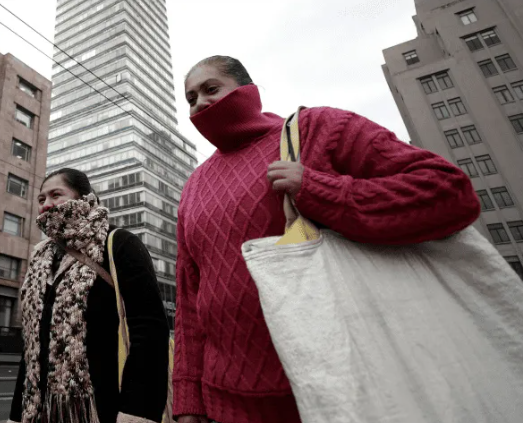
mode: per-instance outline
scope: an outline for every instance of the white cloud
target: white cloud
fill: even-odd
[[[413,0],[167,0],[180,131],[195,143],[203,155],[208,156],[215,149],[200,136],[188,119],[188,108],[183,96],[183,78],[193,64],[206,57],[217,54],[230,55],[242,61],[261,90],[265,110],[284,115],[293,112],[298,105],[339,107],[360,113],[391,129],[401,138],[406,140],[408,135],[381,71],[383,49],[415,37],[415,28],[410,17],[415,13]],[[49,38],[53,39],[56,0],[2,0],[1,4],[5,5]],[[50,77],[52,62],[0,27],[0,53],[10,52],[45,76]],[[7,24],[52,56],[52,47],[0,8],[0,22]]]

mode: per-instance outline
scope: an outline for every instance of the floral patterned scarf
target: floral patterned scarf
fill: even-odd
[[[26,377],[24,391],[22,423],[38,423],[43,422],[98,423],[98,419],[86,352],[86,326],[85,316],[89,291],[97,276],[93,270],[66,254],[57,272],[53,275],[52,267],[57,243],[79,251],[98,263],[103,263],[103,254],[109,226],[107,209],[99,206],[94,193],[77,200],[70,200],[38,216],[37,225],[50,238],[36,245],[21,291],[22,319],[25,348]],[[64,275],[57,287],[50,329],[49,362],[46,398],[41,398],[40,386],[40,326],[44,305],[44,297],[48,284],[60,275]]]

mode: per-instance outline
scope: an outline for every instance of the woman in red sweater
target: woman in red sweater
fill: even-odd
[[[271,340],[262,312],[255,283],[251,278],[241,254],[241,244],[250,239],[280,235],[284,232],[283,191],[293,196],[301,213],[321,226],[329,228],[356,242],[391,244],[417,243],[445,237],[463,229],[476,220],[480,212],[480,205],[469,179],[462,171],[439,156],[399,141],[393,133],[355,113],[327,107],[305,109],[300,114],[301,164],[279,161],[280,135],[284,119],[272,113],[263,113],[258,89],[241,63],[229,57],[214,56],[198,63],[188,74],[185,89],[193,124],[218,150],[192,174],[183,191],[178,217],[177,299],[175,330],[174,411],[180,423],[203,423],[213,419],[221,423],[299,423],[300,419],[291,389]]]

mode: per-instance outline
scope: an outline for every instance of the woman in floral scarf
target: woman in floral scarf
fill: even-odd
[[[39,207],[38,226],[49,238],[36,245],[21,291],[21,299],[24,349],[9,421],[28,423],[144,423],[161,421],[167,397],[168,342],[169,332],[151,258],[138,237],[123,229],[114,234],[113,251],[121,292],[126,309],[130,338],[130,352],[125,367],[120,391],[118,376],[118,316],[114,289],[90,268],[66,253],[64,247],[75,249],[109,272],[107,245],[108,233],[114,229],[109,226],[107,209],[100,206],[86,175],[74,169],[63,169],[49,175],[44,181],[38,197]]]

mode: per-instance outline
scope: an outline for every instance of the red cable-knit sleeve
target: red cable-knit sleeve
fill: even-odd
[[[296,198],[298,209],[307,217],[340,233],[349,239],[360,242],[388,244],[408,244],[443,238],[465,228],[476,220],[480,212],[480,205],[469,178],[458,168],[439,156],[399,141],[394,134],[373,122],[355,114],[335,109],[323,109],[317,122],[312,122],[314,112],[308,111],[305,120],[308,126],[304,132],[311,147],[307,153],[313,163],[330,162],[332,168],[324,172],[306,166],[304,173],[302,187]]]
[[[199,270],[188,250],[185,239],[182,206],[178,216],[177,235],[178,252],[176,268],[177,296],[176,300],[175,329],[175,347],[173,377],[173,416],[188,415],[205,415],[206,413],[202,397],[201,380],[203,369],[203,360],[204,336],[197,317],[196,303],[199,286]]]

